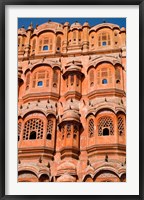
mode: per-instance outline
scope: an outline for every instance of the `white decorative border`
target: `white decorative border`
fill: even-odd
[[[6,181],[6,195],[138,195],[139,193],[139,6],[99,6],[95,5],[63,6],[55,6],[51,5],[45,6],[24,6],[7,5],[5,11],[6,21],[6,49],[5,53],[6,65],[6,145],[6,157],[5,161],[6,167],[6,175],[5,173]],[[127,17],[127,26],[126,24],[127,32],[127,182],[125,183],[17,183],[17,18],[20,17],[91,17]]]

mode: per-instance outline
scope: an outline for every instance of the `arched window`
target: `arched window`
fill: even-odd
[[[44,82],[40,81],[36,84],[39,86],[43,86],[43,83]]]
[[[92,119],[89,120],[88,129],[89,137],[95,136],[94,135],[94,120]]]
[[[34,39],[32,45],[32,50],[34,51],[36,47],[36,39]]]
[[[58,79],[58,71],[56,70],[54,70],[53,75],[53,87],[57,87]]]
[[[73,34],[73,41],[76,41],[76,31],[74,29]]]
[[[47,125],[47,140],[51,140],[52,139],[53,125],[53,121],[49,119]]]
[[[110,36],[110,34],[108,33],[102,32],[104,33],[100,33],[98,37],[98,46],[106,46],[111,45]]]
[[[42,40],[40,40],[39,43],[39,51],[41,51],[42,47]]]
[[[102,82],[102,84],[107,84],[108,83],[107,79],[103,79]]]
[[[61,37],[59,36],[57,37],[56,46],[56,50],[59,51],[60,51],[61,45]]]
[[[29,72],[26,76],[26,90],[30,89],[29,88],[30,82],[30,74]]]
[[[122,117],[120,115],[118,118],[118,132],[120,136],[124,134],[124,122]]]
[[[70,82],[72,86],[74,83],[74,75],[72,75],[74,74],[70,75]]]
[[[30,119],[25,123],[23,133],[23,140],[34,139],[42,139],[43,137],[43,130],[44,124],[42,120],[37,118],[33,118],[35,119]]]
[[[35,131],[31,131],[30,134],[29,139],[32,140],[36,139],[36,132]]]
[[[115,73],[116,83],[120,83],[121,77],[120,73],[120,69],[118,68],[116,68]]]
[[[44,48],[43,49],[44,51],[49,50],[48,46],[46,45],[42,47]]]
[[[108,128],[104,128],[103,131],[103,136],[108,136],[109,134],[109,129]]]
[[[90,78],[89,76],[90,82],[90,87],[94,86],[94,70],[91,70],[90,73]]]
[[[114,127],[112,118],[108,116],[104,116],[106,117],[102,117],[99,119],[98,128],[98,135],[101,136],[114,135]]]
[[[18,142],[20,140],[20,136],[22,123],[20,122],[18,122]]]
[[[76,141],[77,137],[78,131],[78,126],[76,125],[74,125],[74,133],[73,137]]]
[[[71,124],[67,124],[67,138],[70,138],[71,134]]]

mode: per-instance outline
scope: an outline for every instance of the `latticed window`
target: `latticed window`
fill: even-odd
[[[89,137],[95,136],[94,135],[94,120],[92,119],[89,120],[88,129]]]
[[[67,138],[70,138],[71,134],[71,124],[67,124]]]
[[[78,126],[76,125],[74,125],[74,133],[73,138],[76,139],[77,139],[78,130]]]
[[[57,37],[56,46],[57,50],[59,51],[61,47],[61,37],[59,36]]]
[[[18,142],[20,140],[20,136],[22,123],[20,122],[18,122]]]
[[[46,51],[51,50],[52,50],[52,39],[48,37],[43,38],[45,39],[39,41],[39,51],[43,50],[44,51],[48,50]]]
[[[40,72],[35,72],[33,76],[32,88],[33,87],[34,88],[37,86],[44,86],[48,87],[49,85],[49,72],[47,71],[38,71]]]
[[[52,139],[53,125],[53,121],[52,120],[48,120],[47,127],[47,139],[50,140]]]
[[[34,39],[32,45],[32,50],[35,50],[36,46],[36,39]]]
[[[120,69],[118,68],[116,68],[115,73],[116,82],[120,81],[121,79],[120,73]]]
[[[58,74],[57,70],[54,70],[53,77],[53,87],[57,87],[58,79]]]
[[[114,130],[113,121],[111,117],[105,116],[107,117],[102,117],[99,119],[98,128],[98,134],[99,136],[103,136],[114,135]]]
[[[40,40],[39,43],[39,51],[41,51],[42,47],[42,40]]]
[[[97,71],[97,84],[101,84],[100,83],[104,84],[108,83],[112,83],[112,72],[110,68],[106,67],[104,68],[102,68]]]
[[[26,90],[30,89],[29,88],[30,80],[30,73],[28,73],[26,77]]]
[[[94,70],[91,70],[90,73],[90,78],[89,76],[90,80],[90,86],[91,88],[94,84]]]
[[[100,35],[99,33],[98,40],[98,46],[104,46],[111,45],[110,36],[108,33],[101,33]]]
[[[34,118],[29,120],[25,123],[23,133],[23,140],[34,139],[42,139],[43,137],[43,131],[44,125],[43,121],[37,118]]]
[[[118,118],[118,131],[119,135],[123,135],[124,133],[124,122],[122,117],[120,115]]]

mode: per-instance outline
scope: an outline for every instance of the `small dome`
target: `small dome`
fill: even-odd
[[[69,110],[64,111],[64,113],[62,117],[62,121],[74,121],[72,120],[79,122],[80,122],[80,117],[78,112],[77,111],[68,109]]]
[[[76,22],[72,24],[70,28],[71,30],[74,29],[81,29],[82,27],[82,25],[80,23]]]
[[[89,23],[87,22],[86,21],[83,25],[83,27],[90,27]]]
[[[61,166],[58,166],[57,171],[57,175],[61,175],[67,173],[72,175],[76,175],[76,168],[74,164],[68,161],[65,162],[59,165]]]
[[[57,169],[58,171],[63,170],[76,170],[76,168],[74,164],[68,161],[65,162],[59,165]]]
[[[65,26],[69,26],[69,22],[65,22],[64,25]]]
[[[18,35],[26,35],[26,31],[24,27],[23,27],[19,29],[18,30]]]
[[[125,32],[126,30],[123,26],[120,30],[121,32]]]
[[[57,182],[75,182],[76,180],[76,178],[68,174],[65,174],[61,176],[57,179]]]

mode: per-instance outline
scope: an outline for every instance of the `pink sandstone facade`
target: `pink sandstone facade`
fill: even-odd
[[[63,24],[48,21],[48,22],[38,26],[34,29],[31,23],[27,30],[23,27],[18,30],[18,182],[126,182],[126,30],[115,24],[103,23],[92,27],[86,22],[82,25],[77,22],[71,25],[67,22]]]

